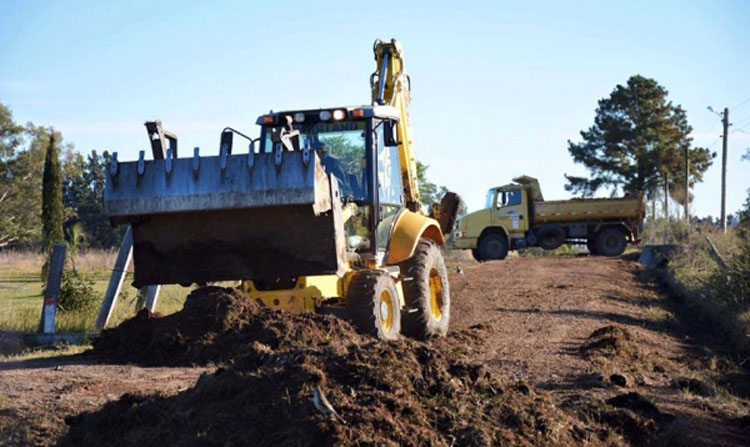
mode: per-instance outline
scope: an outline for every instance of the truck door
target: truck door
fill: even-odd
[[[511,234],[522,236],[528,229],[529,224],[526,192],[520,188],[511,188],[513,189],[498,190],[496,196],[495,205],[493,211],[493,225],[503,227]]]

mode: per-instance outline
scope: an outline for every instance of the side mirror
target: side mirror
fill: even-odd
[[[229,155],[232,153],[233,137],[233,131],[226,130],[221,134],[220,145],[220,152],[222,149]]]
[[[402,143],[398,139],[398,135],[397,122],[389,120],[384,123],[384,141],[386,146],[397,146]]]

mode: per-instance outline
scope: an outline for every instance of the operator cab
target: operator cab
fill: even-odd
[[[399,115],[396,108],[389,106],[366,106],[274,112],[259,117],[256,123],[261,126],[259,153],[294,150],[306,150],[315,151],[325,172],[336,178],[343,203],[352,203],[370,224],[358,229],[346,229],[349,237],[355,236],[349,246],[376,247],[383,252],[386,248],[391,221],[404,206],[404,189],[400,165],[397,129]],[[374,233],[369,228],[378,228]]]

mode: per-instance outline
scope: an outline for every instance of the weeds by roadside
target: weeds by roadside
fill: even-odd
[[[36,251],[0,251],[0,331],[17,331],[28,333],[38,332],[43,299],[43,284],[39,274],[45,257]],[[71,270],[67,269],[61,292],[62,304],[66,311],[59,312],[57,316],[57,331],[62,332],[92,331],[106,289],[116,253],[112,251],[91,250],[74,253],[77,277],[70,277]],[[132,280],[132,273],[128,273],[110,323],[114,326],[137,313],[137,290],[128,285]],[[170,285],[162,288],[157,306],[157,312],[167,315],[181,309],[185,298],[191,289]],[[75,303],[71,306],[71,301],[66,298],[72,298]]]

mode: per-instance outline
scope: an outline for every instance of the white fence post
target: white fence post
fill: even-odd
[[[50,260],[47,284],[45,294],[41,322],[41,329],[44,334],[54,334],[56,327],[56,316],[57,304],[60,292],[63,271],[65,262],[66,248],[66,244],[55,244],[52,253]]]

